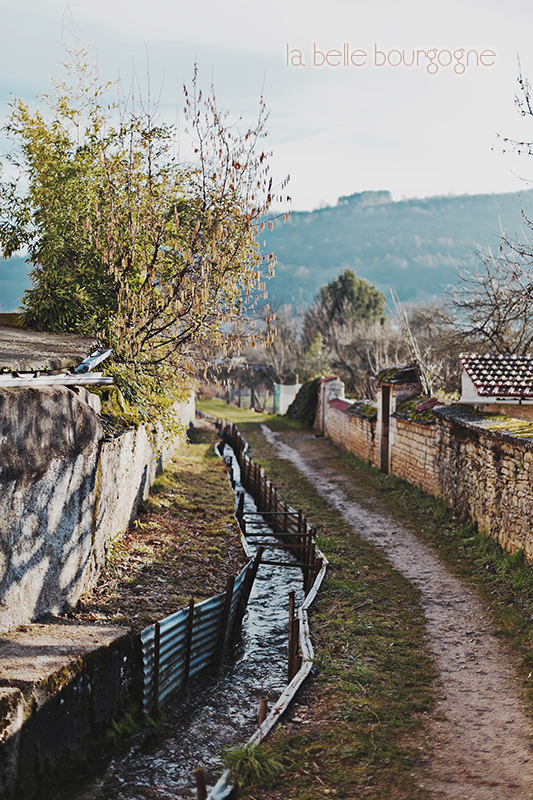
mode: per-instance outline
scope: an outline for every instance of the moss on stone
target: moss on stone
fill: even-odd
[[[533,421],[528,421],[511,418],[503,416],[493,415],[482,415],[485,429],[505,433],[513,436],[517,438],[524,438],[533,439]]]
[[[396,418],[402,419],[421,424],[431,424],[435,423],[435,417],[431,410],[425,411],[416,411],[416,407],[428,399],[423,395],[417,395],[417,396],[404,400],[397,408],[393,416]]]
[[[100,398],[101,402],[101,409],[100,420],[106,432],[111,435],[116,435],[129,428],[138,428],[143,421],[138,409],[127,401],[118,387],[114,386],[91,386],[91,393],[97,394]]]
[[[376,376],[376,380],[382,383],[411,383],[418,380],[416,369],[411,365],[402,365],[382,369]]]
[[[473,423],[481,429],[507,435],[520,439],[533,439],[533,421],[522,420],[514,418],[501,414],[489,413],[485,413],[477,409],[474,405],[464,404],[458,404],[449,408],[456,408],[460,415],[461,420]]]
[[[362,401],[357,401],[346,410],[348,414],[371,421],[377,420],[377,407],[373,404],[369,402],[361,400]]]

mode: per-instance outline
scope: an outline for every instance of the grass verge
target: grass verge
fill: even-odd
[[[265,412],[257,412],[251,409],[240,408],[226,404],[223,400],[216,398],[206,399],[197,399],[196,406],[198,410],[211,415],[220,419],[224,419],[230,422],[251,422],[258,423],[267,421],[272,418],[272,415]]]
[[[339,514],[328,506],[299,472],[289,462],[281,461],[255,425],[246,431],[254,459],[259,461],[290,503],[303,511],[318,528],[318,542],[332,564],[328,576],[312,611],[312,634],[316,652],[315,675],[296,702],[289,721],[265,745],[269,753],[284,764],[284,776],[269,789],[253,786],[240,796],[244,798],[290,798],[294,800],[312,800],[330,795],[340,798],[364,797],[385,799],[404,798],[427,800],[430,796],[414,779],[412,766],[426,755],[420,737],[425,716],[432,706],[434,669],[428,650],[418,591],[393,569],[386,559],[357,537]],[[303,435],[291,426],[287,426],[289,437]],[[283,428],[285,424],[279,422],[271,427]]]
[[[428,797],[425,790],[414,782],[413,766],[425,760],[430,744],[424,739],[423,720],[432,705],[434,669],[426,647],[425,628],[416,590],[396,572],[380,554],[357,537],[290,463],[279,459],[273,446],[268,444],[256,425],[245,425],[252,457],[265,467],[267,473],[293,507],[302,508],[313,523],[318,523],[319,544],[331,562],[331,569],[312,616],[312,633],[317,655],[317,673],[293,709],[290,719],[265,746],[285,764],[285,775],[271,790],[252,787],[244,797],[255,800],[311,800],[328,795],[344,798],[363,796],[377,800]],[[283,438],[288,443],[299,438],[313,440],[312,449],[327,465],[349,479],[350,491],[344,491],[365,507],[387,512],[423,540],[431,543],[454,574],[475,587],[493,618],[495,631],[514,657],[533,702],[533,575],[522,554],[508,555],[472,523],[458,518],[441,502],[402,480],[387,476],[334,447],[329,440],[316,440],[311,432],[298,431],[278,420],[268,426],[285,432]]]
[[[198,602],[224,591],[228,575],[237,575],[247,561],[243,552],[237,525],[233,517],[234,495],[230,487],[223,462],[213,449],[218,439],[215,431],[207,427],[195,427],[192,440],[157,479],[137,518],[127,531],[110,543],[107,563],[94,589],[79,602],[74,615],[77,619],[128,625],[141,629],[187,605],[191,596]]]

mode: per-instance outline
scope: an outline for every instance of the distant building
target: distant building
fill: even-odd
[[[298,393],[302,385],[299,383],[289,385],[285,385],[274,383],[274,391],[273,414],[277,414],[284,415]]]
[[[460,403],[477,405],[484,412],[501,414],[520,419],[533,419],[533,355],[495,354],[461,354],[460,359],[462,370],[462,389]]]

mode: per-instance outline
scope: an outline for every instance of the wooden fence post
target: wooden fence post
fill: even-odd
[[[245,492],[239,492],[238,499],[237,511],[236,515],[239,522],[241,522],[243,517],[244,512],[244,508]]]
[[[159,708],[159,688],[160,666],[160,623],[156,621],[154,628],[154,653],[153,676],[153,707],[155,711]]]
[[[299,642],[299,620],[295,613],[295,593],[293,591],[289,593],[289,640],[288,677],[289,683],[301,667],[302,659],[298,654]]]
[[[298,512],[297,530],[298,532],[296,538],[297,545],[301,545],[302,543],[303,519],[303,513],[301,509],[299,509]],[[301,551],[297,551],[299,557],[300,552]]]
[[[194,600],[192,597],[189,602],[189,613],[187,622],[186,643],[186,647],[184,669],[184,674],[183,683],[186,687],[189,681],[190,667],[192,643],[193,624],[194,612]]]
[[[293,657],[294,645],[293,641],[294,631],[294,617],[295,595],[295,591],[291,591],[288,596],[289,598],[289,612],[288,635],[288,677],[289,683],[292,678],[293,664]]]
[[[224,605],[222,615],[218,641],[214,659],[214,665],[218,668],[222,663],[227,630],[230,614],[235,580],[235,576],[229,576],[226,584]]]
[[[260,727],[266,718],[268,707],[268,700],[267,696],[262,696],[260,699],[260,707],[258,720],[258,724]]]
[[[197,800],[207,800],[207,790],[206,786],[205,773],[203,767],[198,767],[195,771],[195,777],[197,793]]]

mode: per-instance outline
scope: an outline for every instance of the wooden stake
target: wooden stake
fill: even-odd
[[[207,793],[205,777],[205,773],[203,767],[198,767],[195,771],[195,775],[197,795],[197,800],[207,800]]]
[[[243,492],[239,492],[238,499],[237,514],[237,518],[241,523],[243,515],[244,511],[244,507],[245,493]]]
[[[289,614],[288,637],[288,677],[289,683],[292,678],[293,666],[293,657],[294,645],[293,641],[294,631],[294,618],[295,596],[295,591],[291,591],[289,594]]]
[[[192,597],[189,602],[189,613],[187,622],[186,643],[186,647],[184,667],[184,675],[183,682],[184,686],[187,686],[189,680],[190,666],[192,643],[193,622],[194,614],[194,600]]]
[[[267,714],[268,706],[268,699],[265,695],[260,698],[260,705],[258,723],[259,727],[263,723],[266,718]]]

